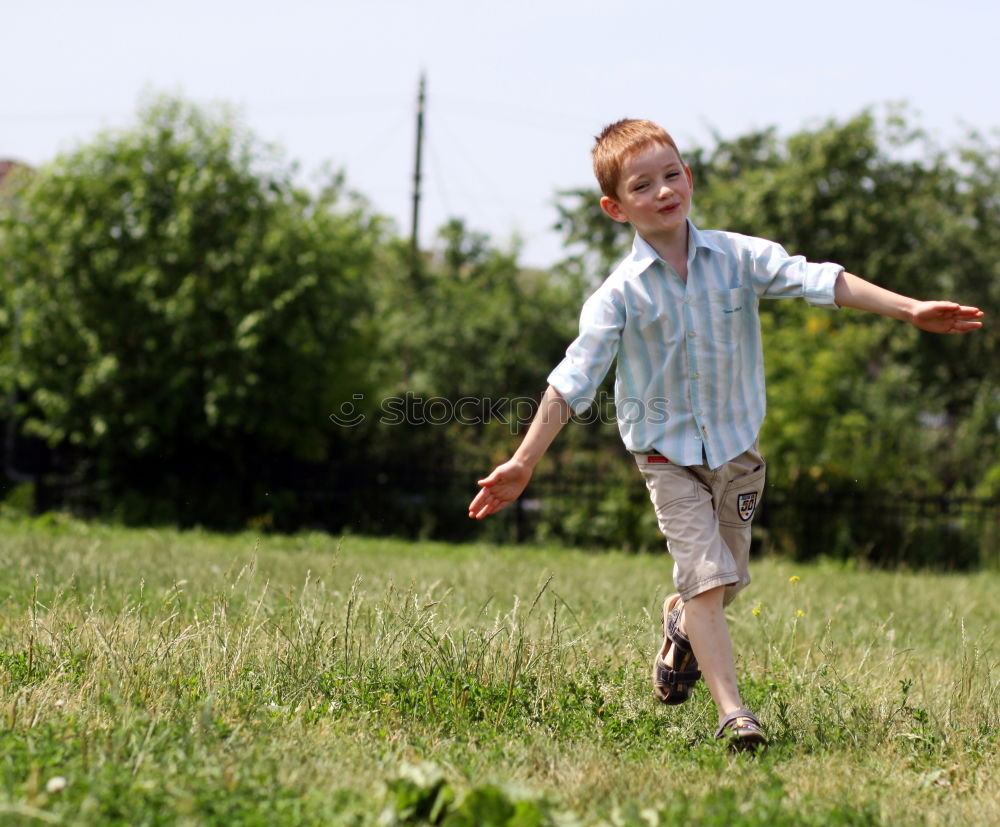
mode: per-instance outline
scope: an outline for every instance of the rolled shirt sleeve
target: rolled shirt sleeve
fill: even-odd
[[[838,276],[845,269],[841,265],[829,262],[819,263],[810,262],[800,255],[790,256],[781,245],[762,239],[746,237],[744,264],[751,277],[755,293],[761,298],[804,298],[810,305],[832,309],[838,309],[835,299],[835,287]]]
[[[548,376],[547,382],[562,395],[576,415],[584,412],[594,400],[598,389],[618,352],[625,318],[624,305],[606,283],[585,302],[581,312],[578,337],[569,345],[565,357]]]

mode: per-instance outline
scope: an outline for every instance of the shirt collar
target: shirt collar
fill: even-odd
[[[646,240],[636,233],[634,237],[632,248],[630,253],[623,263],[627,270],[627,275],[635,276],[640,274],[655,262],[662,260],[658,254]],[[707,250],[722,254],[723,252],[707,235],[698,230],[692,221],[688,218],[688,259],[689,263],[693,261],[698,248],[703,248]]]
[[[692,222],[688,219],[689,235],[689,258],[693,256],[695,248],[703,248],[724,255],[724,251],[717,245],[704,233],[698,230]]]

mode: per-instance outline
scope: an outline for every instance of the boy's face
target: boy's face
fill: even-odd
[[[691,205],[693,183],[690,169],[683,164],[675,149],[668,145],[655,144],[624,161],[616,199],[605,196],[601,200],[601,207],[613,220],[630,223],[643,238],[650,242],[667,241],[686,236],[686,221]]]

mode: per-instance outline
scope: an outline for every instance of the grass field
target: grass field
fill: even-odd
[[[119,529],[47,517],[33,522],[0,519],[0,713],[0,824],[645,824],[1000,824],[998,573],[943,575],[862,571],[832,564],[803,565],[763,559],[754,565],[755,582],[729,610],[744,696],[764,721],[774,744],[763,756],[730,756],[711,738],[715,716],[703,683],[687,705],[667,709],[654,702],[648,682],[649,661],[657,640],[657,607],[671,585],[666,555],[588,554],[564,550],[439,544],[318,535],[273,538]]]

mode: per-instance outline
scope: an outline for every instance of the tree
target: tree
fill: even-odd
[[[381,239],[381,222],[333,176],[317,197],[292,184],[293,170],[229,115],[164,97],[143,107],[134,129],[106,134],[44,166],[18,189],[15,205],[0,213],[0,269],[6,276],[4,305],[21,313],[18,327],[6,326],[8,348],[16,335],[20,356],[3,367],[18,389],[23,430],[55,444],[72,445],[89,464],[88,480],[101,479],[109,504],[132,492],[163,501],[165,516],[185,512],[187,520],[225,521],[224,508],[241,511],[263,496],[266,482],[254,483],[255,474],[278,456],[319,462],[333,447],[328,416],[337,400],[366,386],[366,351],[375,339],[367,272]],[[139,500],[125,499],[124,511],[149,516]]]
[[[405,386],[414,393],[431,394],[455,399],[465,396],[538,396],[544,389],[545,376],[561,356],[575,328],[579,289],[575,284],[542,271],[524,270],[517,265],[517,247],[506,251],[497,248],[486,234],[469,230],[461,220],[453,219],[440,229],[441,246],[428,265],[424,282],[403,305],[412,319],[415,313],[420,323],[410,325],[406,336],[409,347],[420,354],[419,363],[413,364]]]
[[[390,526],[394,531],[464,537],[475,529],[462,508],[475,487],[475,480],[512,447],[511,443],[523,433],[545,386],[546,377],[573,337],[581,298],[580,286],[568,277],[518,267],[516,244],[502,249],[487,236],[454,218],[439,230],[437,245],[422,259],[419,278],[412,278],[410,249],[400,240],[384,249],[374,287],[381,335],[370,357],[377,388],[374,398],[357,401],[359,423],[351,431],[363,446],[366,468],[401,468],[401,472],[376,479],[374,496],[358,507],[358,522],[376,529]],[[363,512],[370,514],[375,501],[382,525],[367,524]]]

